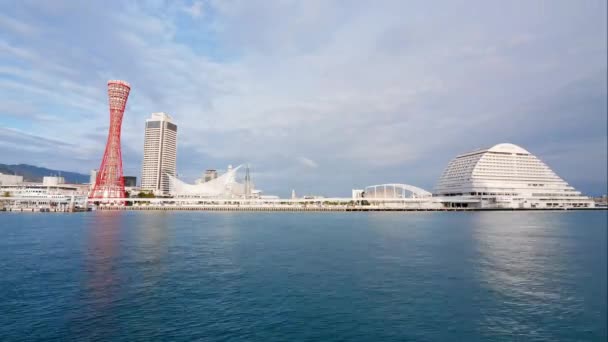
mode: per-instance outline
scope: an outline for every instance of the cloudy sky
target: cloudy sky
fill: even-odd
[[[125,79],[133,85],[122,127],[125,174],[140,176],[144,122],[151,112],[163,111],[172,114],[178,125],[178,173],[191,182],[206,168],[224,169],[229,164],[251,163],[255,184],[269,193],[288,195],[294,187],[299,194],[350,195],[350,188],[388,182],[408,183],[431,190],[449,160],[457,154],[503,142],[517,143],[536,155],[577,188],[594,195],[607,192],[607,49],[605,1],[354,1],[308,0],[98,1],[0,1],[0,163],[25,163],[84,173],[99,166],[108,130],[107,79]]]

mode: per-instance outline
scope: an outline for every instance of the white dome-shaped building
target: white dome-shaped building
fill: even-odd
[[[458,156],[449,163],[437,184],[434,192],[436,196],[447,197],[456,196],[460,199],[453,202],[467,203],[467,206],[478,206],[482,208],[552,208],[593,207],[595,202],[583,195],[554,173],[546,164],[526,150],[514,144],[502,143],[487,149],[470,152]],[[442,201],[448,204],[452,204],[449,198]]]

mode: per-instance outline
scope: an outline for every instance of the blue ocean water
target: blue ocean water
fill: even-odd
[[[569,212],[338,213],[150,212],[102,212],[67,214],[30,214],[0,213],[0,336],[3,341],[47,340],[111,341],[489,341],[605,341],[607,337],[607,211]]]

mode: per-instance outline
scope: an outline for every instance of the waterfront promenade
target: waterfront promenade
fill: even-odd
[[[372,206],[354,205],[345,206],[335,205],[308,206],[286,205],[263,206],[259,205],[182,205],[178,206],[174,205],[143,205],[133,206],[116,205],[112,206],[99,206],[70,208],[62,207],[31,206],[27,207],[6,207],[0,208],[0,212],[37,213],[60,213],[75,212],[98,211],[197,211],[220,212],[444,212],[465,211],[469,212],[478,211],[564,211],[580,210],[578,211],[608,210],[606,207],[586,208],[564,208],[560,209],[552,208],[536,208],[534,209],[526,208],[419,208],[376,205]]]
[[[527,210],[550,210],[554,211],[573,210],[606,210],[606,207],[586,208],[485,208],[467,206],[449,207],[436,198],[380,198],[360,200],[354,200],[349,198],[277,199],[212,199],[190,198],[119,198],[111,199],[107,202],[101,202],[82,197],[68,200],[64,198],[41,198],[37,199],[27,198],[0,198],[0,211],[19,212],[78,212],[95,210],[110,211],[234,211],[257,212],[368,212],[409,211],[504,211]]]
[[[275,206],[249,205],[185,205],[183,206],[101,206],[95,209],[98,210],[127,211],[237,211],[260,212],[337,212],[360,211],[445,211],[466,210],[466,208],[450,208],[440,209],[399,207],[379,206],[342,206],[338,205],[316,206],[277,205]]]

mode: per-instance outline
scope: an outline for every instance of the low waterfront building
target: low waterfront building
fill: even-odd
[[[557,208],[587,208],[594,207],[594,202],[576,190],[552,171],[547,165],[534,155],[519,146],[507,143],[502,143],[489,148],[470,152],[458,156],[450,162],[438,182],[434,192],[447,207],[497,208],[536,208],[540,209]]]
[[[213,169],[209,169],[205,171],[204,176],[203,178],[204,182],[208,182],[212,180],[217,178],[218,176],[217,170]]]
[[[133,188],[137,186],[137,177],[135,176],[125,176],[123,177],[124,181],[124,184],[125,188]]]
[[[195,180],[195,184],[199,184],[208,182],[217,178],[218,178],[218,171],[215,169],[206,169],[200,178]]]
[[[67,208],[68,205],[73,206],[85,206],[87,195],[89,188],[89,184],[49,184],[49,182],[54,183],[56,180],[50,181],[47,180],[47,184],[39,183],[32,183],[28,182],[8,185],[0,184],[0,201],[3,207],[20,209],[27,208],[45,208],[60,207]]]
[[[54,176],[45,176],[44,175],[42,184],[45,186],[56,186],[61,184],[65,184],[65,181],[64,177]]]
[[[599,197],[594,197],[593,200],[595,203],[596,207],[600,207],[604,208],[608,207],[608,195],[603,195]]]
[[[10,197],[35,196],[57,195],[68,196],[86,196],[89,189],[89,184],[53,184],[51,185],[47,184],[26,182],[26,183],[6,185],[0,185],[0,192],[5,193]]]
[[[423,189],[407,184],[383,184],[377,185],[367,186],[361,196],[368,199],[392,199],[415,198],[427,198],[432,197],[431,193]]]
[[[400,184],[388,183],[368,186],[363,189],[352,189],[352,196],[351,201],[358,205],[368,206],[370,209],[385,208],[395,209],[400,208],[406,210],[417,210],[422,209],[435,210],[444,208],[438,199],[433,198],[431,193],[418,187],[407,184]]]
[[[0,173],[0,185],[12,185],[19,184],[23,183],[23,176],[19,175],[13,175]]]

